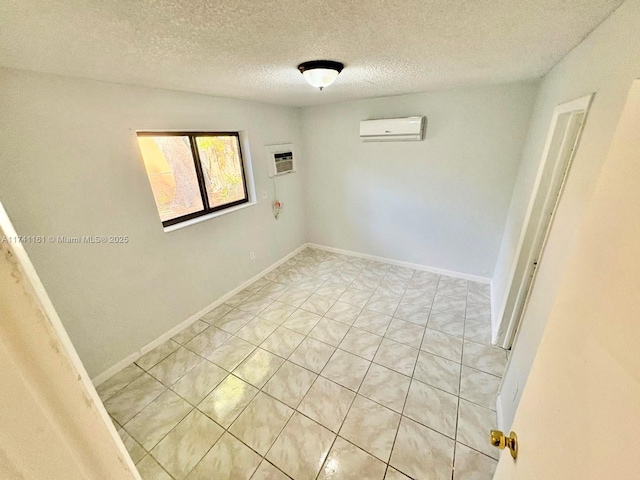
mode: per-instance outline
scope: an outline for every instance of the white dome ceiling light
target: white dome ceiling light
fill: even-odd
[[[334,82],[344,67],[343,63],[326,60],[317,60],[302,63],[298,66],[298,70],[302,73],[305,79],[309,84],[322,90]]]

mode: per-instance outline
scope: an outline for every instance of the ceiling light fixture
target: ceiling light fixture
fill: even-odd
[[[322,90],[334,82],[344,67],[343,63],[326,60],[316,60],[302,63],[298,66],[298,70],[302,73],[305,79],[309,84]]]

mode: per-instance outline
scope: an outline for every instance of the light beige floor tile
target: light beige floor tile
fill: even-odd
[[[456,299],[462,299],[466,300],[468,291],[467,289],[467,285],[463,284],[439,284],[435,294]]]
[[[379,285],[381,280],[379,277],[372,277],[361,274],[351,283],[350,288],[356,289],[368,292],[372,294],[376,289]]]
[[[255,317],[252,313],[242,311],[240,310],[234,309],[222,317],[214,321],[212,325],[228,333],[234,334]]]
[[[329,279],[325,284],[316,290],[315,294],[319,295],[325,298],[331,299],[333,304],[345,291],[349,284],[347,283],[329,283],[331,279]]]
[[[492,446],[488,440],[488,436],[491,429],[495,429],[497,425],[495,412],[487,408],[475,404],[460,398],[459,407],[457,433],[456,440],[497,460],[499,456],[499,450]]]
[[[262,388],[266,383],[282,364],[285,360],[265,350],[258,348],[248,357],[232,372],[237,376],[258,388]]]
[[[386,473],[385,480],[411,480],[410,478],[393,468],[393,467],[389,466]]]
[[[189,475],[187,480],[249,480],[257,468],[261,461],[261,457],[230,434],[226,432],[211,449]]]
[[[357,306],[346,303],[341,301],[337,301],[325,315],[325,317],[348,325],[352,325],[361,311],[362,307]]]
[[[180,344],[170,339],[145,354],[135,361],[136,364],[147,371],[172,353],[180,347]]]
[[[208,356],[208,360],[228,371],[232,371],[247,357],[255,350],[255,346],[236,336],[232,336],[216,349]]]
[[[164,471],[160,465],[155,461],[151,455],[146,455],[136,466],[141,476],[142,480],[173,480],[168,473]]]
[[[384,335],[393,317],[366,309],[365,308],[358,317],[353,325],[355,327],[380,336]]]
[[[190,351],[183,347],[180,347],[173,353],[149,370],[149,373],[158,380],[167,386],[171,386],[178,380],[203,360],[203,358]]]
[[[458,442],[456,445],[454,468],[454,480],[492,480],[497,466],[497,461],[472,449]]]
[[[353,305],[361,309],[367,304],[370,299],[372,295],[372,291],[364,291],[349,287],[340,297],[338,300],[339,302]]]
[[[230,337],[230,333],[224,331],[214,326],[211,326],[185,344],[185,347],[195,353],[203,357],[207,357],[219,346]]]
[[[266,457],[271,462],[293,478],[303,480],[311,480],[315,479],[322,466],[335,438],[335,434],[313,421],[296,412],[275,442]]]
[[[290,361],[295,363],[316,373],[320,373],[327,363],[335,350],[335,348],[325,343],[309,338],[305,338],[289,358]]]
[[[240,415],[229,429],[232,434],[261,455],[265,455],[284,427],[293,413],[293,410],[284,404],[265,394],[260,392]]]
[[[224,304],[219,305],[209,312],[201,317],[201,321],[203,321],[207,323],[212,324],[217,320],[221,318],[233,309],[232,305]]]
[[[254,345],[259,345],[278,328],[278,325],[270,322],[261,318],[256,317],[236,333],[236,336]]]
[[[421,347],[421,350],[443,357],[461,364],[462,354],[462,339],[439,331],[427,328],[424,335]]]
[[[381,342],[383,337],[352,327],[339,345],[339,348],[359,356],[368,360],[372,360],[374,357]]]
[[[486,345],[491,345],[491,325],[489,320],[475,320],[467,318],[465,321],[464,336],[465,340],[467,340]]]
[[[455,438],[458,404],[458,399],[456,396],[420,382],[414,379],[412,381],[403,414],[408,417],[451,438]]]
[[[445,312],[432,310],[427,325],[430,329],[439,331],[444,333],[462,338],[464,333],[464,317],[450,314]]]
[[[426,352],[420,352],[414,373],[414,378],[418,380],[446,391],[453,394],[458,395],[459,391],[460,373],[460,364],[431,354]]]
[[[478,344],[473,342],[465,341],[464,346],[462,363],[473,368],[501,377],[503,375],[507,360],[507,352],[501,348]]]
[[[408,392],[411,378],[374,363],[370,367],[360,388],[358,393],[385,406],[399,413],[402,413],[407,393]]]
[[[133,462],[136,463],[140,461],[147,453],[142,446],[121,427],[117,431],[123,442]]]
[[[390,465],[414,478],[421,478],[437,480],[451,480],[454,448],[454,441],[403,416],[391,456]]]
[[[342,437],[383,461],[388,462],[400,420],[400,415],[364,397],[357,395],[339,433]]]
[[[232,423],[257,394],[259,390],[233,375],[229,375],[198,405],[198,409],[227,429]]]
[[[272,353],[287,359],[300,344],[304,340],[305,336],[297,332],[284,327],[278,327],[260,346],[260,347]]]
[[[144,371],[135,364],[131,364],[96,387],[98,393],[103,402],[124,388],[139,377],[143,375]]]
[[[249,289],[245,289],[224,302],[234,307],[236,307],[244,302],[250,298],[255,293]]]
[[[198,404],[227,376],[227,372],[221,368],[205,360],[192,369],[173,385],[171,389],[194,406]]]
[[[134,418],[124,425],[125,430],[148,451],[150,450],[173,428],[190,412],[193,407],[172,391],[166,391],[138,414]]]
[[[414,348],[418,348],[420,347],[425,329],[424,327],[416,324],[395,318],[394,318],[390,324],[385,334],[385,337],[410,346]]]
[[[260,294],[273,300],[277,299],[287,291],[290,290],[288,286],[274,282],[270,282],[262,288],[259,292]]]
[[[304,335],[308,335],[321,319],[321,316],[305,310],[298,309],[283,322],[282,326],[295,331]]]
[[[321,375],[341,385],[354,391],[357,391],[362,382],[371,362],[345,351],[338,349],[334,354],[322,371]]]
[[[257,315],[273,303],[274,300],[268,297],[261,294],[262,293],[258,293],[253,295],[243,302],[236,307],[237,308],[242,311],[248,312],[254,315]]]
[[[284,403],[292,408],[296,408],[302,400],[309,389],[317,377],[317,375],[308,370],[288,361],[287,360],[267,383],[263,389],[263,391]]]
[[[221,437],[225,430],[197,410],[194,410],[186,417],[163,439],[153,449],[151,453],[164,469],[177,479],[184,479],[220,437]]]
[[[400,281],[396,279],[389,277],[385,277],[376,290],[374,296],[377,295],[399,303],[403,296],[406,291],[408,281]]]
[[[405,375],[412,376],[419,351],[418,349],[396,342],[384,337],[379,347],[374,358],[373,362],[384,366]]]
[[[322,377],[319,376],[298,407],[298,411],[333,431],[337,433],[345,418],[355,396],[354,392]]]
[[[282,472],[267,461],[263,460],[259,467],[251,478],[251,480],[289,480],[289,477]]]
[[[426,307],[431,307],[435,294],[435,286],[417,287],[410,283],[402,298],[402,301],[412,304],[419,305]]]
[[[367,310],[376,312],[385,315],[389,316],[393,316],[399,304],[399,300],[381,294],[376,291],[365,306]]]
[[[466,313],[466,319],[474,321],[482,321],[487,323],[491,323],[491,310],[489,305],[481,305],[472,303],[467,306]]]
[[[305,276],[295,286],[301,289],[314,290],[314,291],[322,285],[326,279],[324,278],[312,276]]]
[[[264,319],[275,324],[280,325],[296,310],[296,307],[283,303],[279,301],[276,301],[268,307],[259,314],[259,317]]]
[[[256,293],[261,290],[266,286],[272,283],[272,282],[263,277],[254,282],[245,289],[255,293]]]
[[[127,422],[165,391],[166,387],[149,375],[145,373],[104,402],[105,408],[114,419],[121,425]]]
[[[209,324],[203,321],[197,320],[189,326],[171,338],[171,340],[180,344],[185,344],[196,336],[200,333],[208,328]]]
[[[410,303],[403,299],[400,303],[394,315],[397,318],[414,323],[419,325],[426,326],[429,317],[430,309],[428,306],[418,305]]]
[[[313,293],[312,291],[299,289],[295,288],[291,288],[286,292],[279,297],[278,296],[278,301],[297,308]]]
[[[335,300],[321,296],[314,292],[307,300],[300,305],[300,308],[322,316],[328,311],[335,302]]]
[[[466,297],[461,298],[457,298],[447,297],[436,293],[432,306],[433,310],[441,312],[445,312],[453,315],[460,316],[464,317],[466,309]]]
[[[495,400],[497,395],[501,380],[500,378],[463,365],[461,374],[460,397],[493,410],[496,410]]]
[[[456,287],[461,288],[467,289],[469,281],[465,279],[458,278],[445,275],[441,275],[438,285],[438,288],[451,288]]]
[[[337,347],[349,330],[349,326],[345,324],[323,317],[310,333],[309,337]]]
[[[333,446],[318,477],[318,480],[352,479],[367,480],[380,480],[384,479],[386,467],[384,463],[350,443],[339,437],[335,441]]]

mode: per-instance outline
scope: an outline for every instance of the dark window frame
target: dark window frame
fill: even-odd
[[[162,131],[141,131],[136,132],[137,136],[179,136],[188,137],[202,201],[203,205],[203,209],[195,212],[168,220],[161,222],[164,228],[175,225],[203,216],[250,202],[249,194],[245,169],[245,164],[240,137],[240,132],[190,132],[170,131],[166,132]],[[241,166],[244,194],[244,198],[236,201],[214,207],[210,207],[206,187],[205,180],[196,141],[196,137],[205,137],[207,136],[213,137],[218,136],[231,136],[236,137],[238,148],[239,158]]]

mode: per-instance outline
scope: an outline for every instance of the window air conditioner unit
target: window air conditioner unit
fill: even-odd
[[[360,122],[360,137],[363,142],[396,141],[418,141],[423,140],[426,120],[425,116],[410,116],[412,117],[370,120],[365,120]]]

